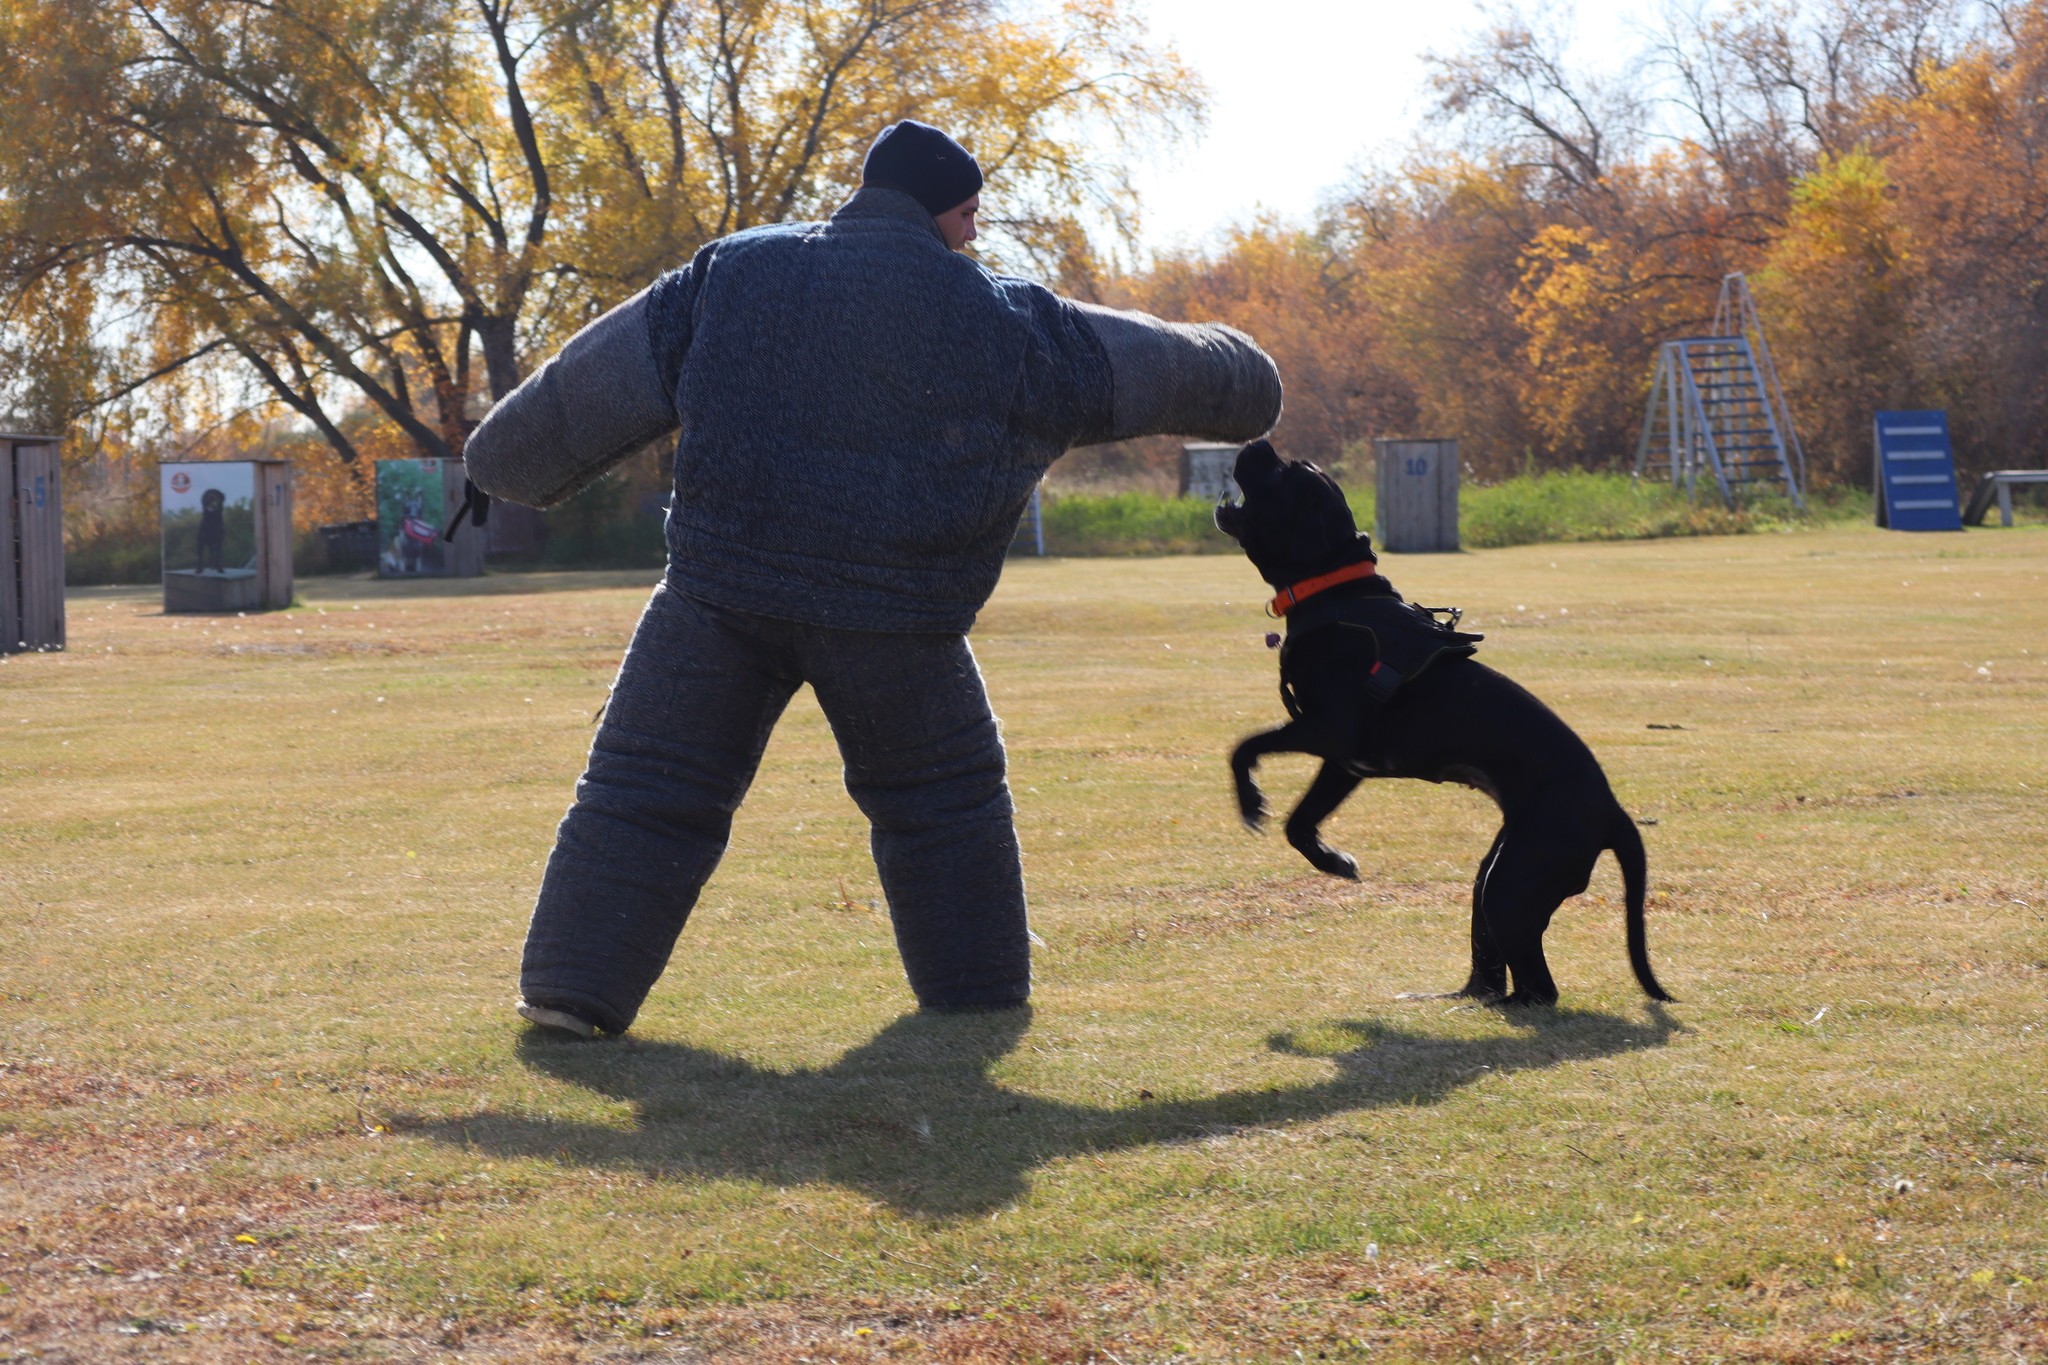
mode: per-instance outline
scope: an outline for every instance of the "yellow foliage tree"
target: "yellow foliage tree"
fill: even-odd
[[[1629,290],[1626,273],[1614,243],[1598,238],[1587,228],[1553,224],[1543,228],[1523,252],[1520,276],[1513,294],[1517,322],[1527,337],[1523,400],[1535,428],[1552,448],[1568,449],[1587,432],[1612,428],[1615,409],[1636,407],[1641,385],[1616,347],[1611,336],[1613,315]]]
[[[218,400],[203,418],[278,406],[311,424],[346,463],[360,453],[347,413],[367,407],[417,455],[458,455],[477,393],[506,394],[530,359],[718,234],[828,210],[856,179],[861,152],[885,123],[911,115],[950,127],[977,151],[990,174],[989,213],[1009,257],[1073,258],[1077,215],[1091,208],[1129,216],[1116,156],[1200,119],[1202,88],[1171,53],[1151,50],[1121,0],[1078,0],[1025,17],[969,0],[138,0],[0,0],[0,64],[11,73],[9,119],[0,122],[0,275],[13,352],[48,360],[5,398],[57,421],[144,390],[181,426],[195,394]]]
[[[1823,158],[1818,168],[1795,183],[1787,223],[1771,246],[1755,282],[1759,304],[1773,333],[1773,348],[1804,439],[1809,467],[1823,483],[1851,479],[1869,465],[1871,412],[1877,408],[1919,406],[1911,385],[1908,324],[1917,273],[1907,234],[1894,215],[1891,183],[1883,161],[1865,149]]]

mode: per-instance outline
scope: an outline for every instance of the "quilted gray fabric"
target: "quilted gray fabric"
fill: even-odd
[[[1164,432],[1244,440],[1268,430],[1280,412],[1281,386],[1273,362],[1247,337],[1221,325],[1180,325],[1071,303],[1028,281],[1000,276],[946,247],[928,213],[908,194],[869,187],[858,192],[827,222],[762,227],[721,239],[586,330],[495,409],[468,441],[469,476],[488,493],[537,506],[561,499],[627,453],[679,425],[675,502],[669,522],[670,582],[688,595],[729,608],[843,630],[964,632],[993,588],[1022,509],[1047,466],[1072,445]]]

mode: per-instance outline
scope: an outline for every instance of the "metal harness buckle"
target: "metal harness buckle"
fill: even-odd
[[[1440,615],[1449,615],[1448,629],[1455,631],[1461,621],[1463,612],[1462,607],[1426,607],[1417,605],[1417,609],[1433,617]]]

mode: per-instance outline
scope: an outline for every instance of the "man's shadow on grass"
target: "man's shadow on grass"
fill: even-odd
[[[1648,1023],[1600,1013],[1540,1009],[1507,1013],[1515,1034],[1485,1039],[1442,1039],[1375,1021],[1344,1021],[1318,1031],[1336,1036],[1344,1050],[1310,1049],[1289,1033],[1266,1041],[1273,1052],[1327,1059],[1336,1073],[1322,1082],[1099,1107],[1045,1099],[1003,1087],[988,1074],[1020,1042],[1032,1021],[1029,1009],[984,1015],[905,1015],[828,1067],[777,1070],[684,1044],[630,1040],[592,1044],[528,1034],[517,1045],[521,1061],[535,1070],[634,1106],[633,1123],[623,1128],[496,1111],[405,1124],[439,1141],[472,1146],[501,1157],[542,1157],[667,1177],[742,1178],[780,1186],[833,1184],[859,1191],[908,1215],[944,1218],[986,1213],[1023,1195],[1030,1170],[1066,1155],[1209,1139],[1250,1127],[1303,1122],[1346,1111],[1437,1103],[1474,1079],[1659,1047],[1682,1026],[1654,1005]],[[1132,1074],[1130,1088],[1170,1089],[1171,1075]]]

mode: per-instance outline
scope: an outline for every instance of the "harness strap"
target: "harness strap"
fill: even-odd
[[[480,529],[487,525],[491,497],[475,486],[473,482],[465,479],[465,499],[443,534],[443,539],[453,542],[466,514],[470,519],[470,523]]]
[[[1390,665],[1383,659],[1377,659],[1367,674],[1366,683],[1375,701],[1384,704],[1411,675]],[[1302,712],[1293,683],[1289,647],[1294,642],[1291,637],[1281,650],[1280,689],[1283,705],[1292,719],[1301,719]],[[1351,622],[1336,622],[1340,628],[1363,631],[1372,638],[1376,653],[1382,649],[1378,632],[1363,624]],[[1423,667],[1434,661],[1437,652],[1432,652],[1423,662]]]
[[[1331,629],[1361,631],[1371,639],[1376,657],[1364,680],[1367,694],[1377,704],[1384,705],[1409,681],[1425,672],[1441,657],[1470,657],[1484,635],[1454,631],[1439,624],[1427,610],[1403,602],[1396,597],[1349,602],[1331,601],[1303,614],[1306,622],[1289,621],[1289,633],[1280,650],[1280,694],[1290,718],[1301,720],[1302,712],[1293,682],[1293,650],[1300,640]]]
[[[1282,588],[1267,606],[1268,613],[1276,618],[1285,616],[1294,606],[1328,588],[1374,575],[1377,567],[1370,561],[1363,561],[1323,575],[1316,576]]]

